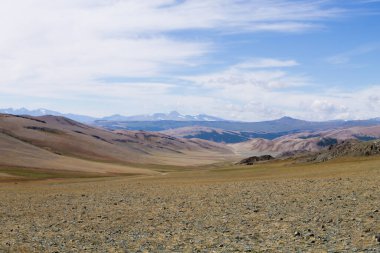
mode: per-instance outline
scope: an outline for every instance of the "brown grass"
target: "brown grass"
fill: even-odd
[[[74,174],[62,179],[36,180],[0,184],[0,251],[22,252],[84,252],[222,252],[350,252],[354,251],[379,252],[380,246],[374,239],[374,235],[380,232],[380,187],[380,157],[366,158],[349,158],[318,164],[296,164],[291,160],[259,164],[254,166],[236,166],[227,162],[195,168],[168,167],[153,165],[147,166],[149,171],[160,171],[159,173],[124,177],[118,176],[106,177],[72,178]],[[38,178],[48,171],[19,171]],[[16,173],[2,169],[0,173]]]

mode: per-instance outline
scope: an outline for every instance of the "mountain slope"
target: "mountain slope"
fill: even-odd
[[[354,157],[367,156],[380,155],[380,141],[378,140],[375,141],[361,142],[357,140],[348,140],[335,145],[330,146],[327,150],[324,150],[316,154],[311,155],[308,159],[308,161],[322,162],[342,157]]]
[[[29,166],[46,168],[52,165],[58,169],[78,169],[80,165],[69,168],[65,165],[77,162],[85,167],[92,167],[100,163],[108,163],[111,168],[116,164],[130,166],[138,164],[161,164],[190,165],[201,164],[224,160],[224,158],[232,154],[229,149],[222,145],[201,140],[189,140],[168,136],[163,134],[132,131],[112,132],[92,127],[63,117],[49,116],[36,117],[7,115],[0,114],[0,142],[1,146],[0,161],[0,166]],[[103,166],[103,170],[109,170]]]
[[[360,141],[364,141],[380,139],[380,126],[371,126],[369,127],[357,127],[337,129],[324,131],[304,132],[282,136],[273,140],[259,139],[252,139],[242,143],[230,145],[235,152],[244,156],[269,154],[274,155],[279,155],[284,153],[301,152],[315,152],[326,148],[331,145],[339,143],[345,140],[350,140],[352,139]]]

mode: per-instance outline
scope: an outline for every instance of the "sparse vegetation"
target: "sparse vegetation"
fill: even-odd
[[[196,139],[188,140],[157,133],[118,131],[114,132],[88,127],[61,118],[45,117],[46,123],[36,122],[32,126],[28,119],[8,117],[0,123],[1,160],[0,167],[0,252],[65,252],[69,251],[114,252],[182,252],[186,251],[209,252],[253,252],[266,250],[270,252],[327,251],[349,251],[355,247],[358,251],[378,252],[380,246],[376,238],[379,230],[380,218],[376,207],[380,206],[378,182],[380,178],[380,156],[375,156],[380,150],[377,142],[362,143],[358,140],[332,146],[324,151],[334,160],[321,163],[300,162],[291,156],[283,160],[268,155],[251,157],[243,162],[249,166],[235,163],[242,158],[231,151],[230,146]],[[302,145],[284,138],[277,142],[261,139],[258,145],[279,144],[300,149],[311,140],[316,143],[317,139],[304,140],[297,138]],[[301,156],[311,155],[301,151]]]
[[[106,175],[98,174],[94,173],[87,173],[72,171],[59,171],[46,169],[42,169],[13,167],[0,167],[0,174],[7,174],[13,177],[0,177],[0,182],[5,181],[16,181],[14,182],[20,181],[37,180],[63,178],[77,178],[100,177],[108,176]]]
[[[265,250],[272,252],[309,252],[322,251],[349,252],[355,249],[360,252],[379,252],[380,246],[376,238],[380,229],[380,197],[378,183],[380,178],[379,157],[339,160],[320,164],[293,164],[292,160],[273,162],[251,166],[235,166],[228,163],[184,170],[179,167],[170,169],[164,174],[148,177],[123,177],[37,181],[16,184],[12,183],[0,184],[0,201],[1,218],[0,249],[6,252],[33,251],[44,252],[48,251],[135,252],[181,252],[190,251],[210,252],[259,252]]]

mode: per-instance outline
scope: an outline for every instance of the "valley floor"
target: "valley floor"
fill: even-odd
[[[343,160],[314,165],[296,164],[289,162],[280,162],[250,166],[216,165],[183,172],[172,171],[153,175],[122,177],[66,179],[53,179],[23,182],[7,182],[0,184],[0,252],[278,252],[380,252],[380,243],[374,239],[380,231],[380,158],[355,160]]]

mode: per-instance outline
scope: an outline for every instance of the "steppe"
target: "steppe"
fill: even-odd
[[[380,231],[380,156],[368,157],[344,158],[322,163],[295,163],[292,159],[246,166],[226,162],[196,167],[148,167],[156,173],[120,175],[74,174],[51,174],[29,169],[12,175],[3,172],[3,181],[0,185],[0,252],[380,252],[380,244],[376,238]]]

